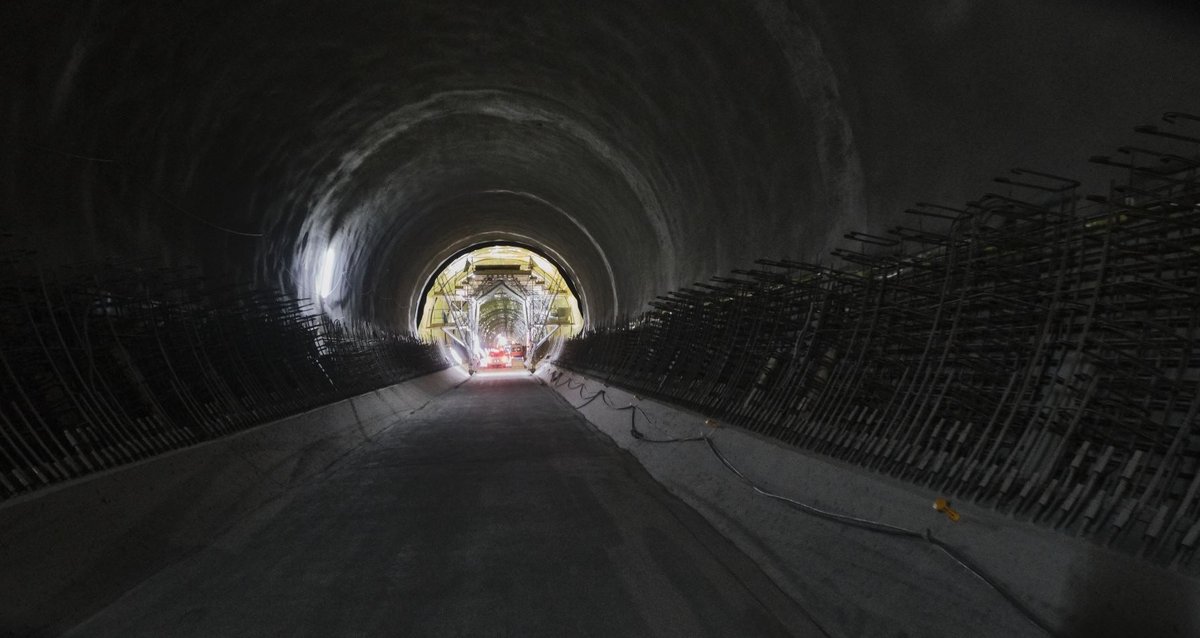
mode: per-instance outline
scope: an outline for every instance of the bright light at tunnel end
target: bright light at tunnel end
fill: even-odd
[[[336,259],[336,250],[331,246],[326,249],[323,257],[316,283],[316,290],[318,295],[323,299],[327,298],[332,291],[333,285],[334,266]]]
[[[583,318],[578,299],[566,276],[552,260],[522,245],[497,243],[469,248],[435,270],[425,287],[415,323],[418,337],[424,341],[461,349],[461,354],[472,364],[491,361],[488,350],[499,349],[506,353],[515,352],[519,364],[530,353],[545,352],[538,347],[579,334],[583,327]]]

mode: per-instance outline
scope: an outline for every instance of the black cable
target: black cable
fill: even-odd
[[[572,405],[577,411],[585,407],[597,398],[598,394],[589,398],[583,403],[577,406]]]
[[[616,406],[609,398],[605,389],[599,390],[589,397],[585,396],[583,391],[587,384],[581,382],[576,386],[569,377],[566,382],[571,389],[577,389],[581,399],[585,399],[584,403],[571,406],[578,411],[600,397],[611,409],[619,411],[629,410],[631,414],[630,432],[632,437],[638,440],[649,443],[672,443],[699,442],[706,439],[702,436],[685,438],[655,439],[649,438],[636,427],[636,416],[639,411],[648,422],[654,423],[640,406],[632,404],[625,406]]]
[[[765,497],[780,501],[799,511],[816,517],[866,530],[898,537],[924,541],[935,547],[1000,595],[1030,622],[1050,636],[1056,636],[1054,630],[1031,610],[1026,607],[1022,601],[984,571],[973,564],[957,550],[943,541],[932,536],[928,529],[921,531],[825,510],[766,490],[758,486],[733,464],[718,448],[710,435],[685,438],[661,439],[649,439],[636,428],[636,414],[640,410],[648,422],[653,423],[643,409],[634,404],[622,407],[615,406],[605,397],[605,402],[614,410],[631,410],[631,435],[637,440],[649,443],[679,443],[703,441],[722,464],[755,492]],[[607,394],[602,388],[576,409],[586,406],[600,396]],[[571,389],[578,389],[582,399],[585,383],[574,386],[569,377],[566,382]]]
[[[684,438],[654,439],[648,438],[640,431],[636,427],[636,416],[638,412],[642,413],[647,422],[651,422],[647,414],[639,406],[631,405],[627,407],[631,412],[631,425],[630,423],[631,435],[634,438],[647,443],[681,443],[709,441],[708,437],[704,436],[697,436]]]

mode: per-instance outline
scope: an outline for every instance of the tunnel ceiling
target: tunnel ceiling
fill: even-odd
[[[339,276],[325,307],[341,317],[409,327],[422,284],[447,256],[482,241],[513,241],[538,247],[577,274],[593,322],[639,311],[652,296],[764,256],[821,257],[847,229],[878,224],[918,198],[958,202],[980,193],[990,175],[1019,163],[1068,173],[1093,149],[1111,146],[1114,134],[1162,110],[1200,105],[1200,84],[1186,60],[1200,59],[1194,12],[1135,3],[918,1],[897,3],[755,0],[704,2],[502,2],[345,0],[337,2],[65,2],[15,0],[0,7],[0,105],[5,137],[0,159],[5,229],[32,240],[49,260],[152,255],[310,294],[326,246],[336,248]]]

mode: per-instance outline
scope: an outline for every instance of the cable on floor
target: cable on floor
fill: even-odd
[[[717,446],[710,434],[686,438],[654,439],[648,438],[636,428],[636,415],[640,411],[648,423],[654,423],[643,409],[632,403],[626,406],[616,406],[608,399],[606,389],[601,389],[589,396],[583,395],[587,384],[583,382],[576,383],[560,371],[554,371],[551,378],[556,389],[565,383],[569,390],[577,390],[584,403],[574,407],[579,410],[601,397],[610,409],[631,411],[631,436],[640,441],[650,443],[669,443],[704,442],[716,458],[743,483],[760,495],[782,502],[803,513],[835,522],[874,532],[926,542],[936,548],[1001,596],[1026,619],[1050,636],[1056,635],[1053,629],[1006,588],[950,545],[932,535],[929,529],[921,531],[826,510],[769,491],[759,486],[738,469]],[[565,381],[556,381],[560,377],[565,377]]]
[[[591,395],[585,397],[583,391],[586,384],[582,383],[575,385],[569,377],[565,382],[569,389],[577,389],[581,398],[585,401],[579,405],[572,405],[577,411],[588,405],[597,398],[601,398],[609,408],[619,411],[630,411],[631,415],[630,430],[631,434],[634,438],[647,443],[671,443],[700,442],[707,439],[703,436],[699,436],[683,438],[657,439],[647,437],[644,433],[637,429],[636,422],[636,415],[640,412],[645,420],[653,426],[653,421],[647,413],[639,406],[632,404],[624,406],[617,406],[609,399],[605,389],[601,389]],[[564,382],[554,384],[555,389],[562,386]]]

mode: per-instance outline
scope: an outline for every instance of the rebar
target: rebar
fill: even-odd
[[[1167,114],[1169,129],[1147,126],[1134,129],[1152,141],[1119,149],[1126,161],[1096,160],[1121,172],[1105,196],[1081,197],[1079,181],[1022,168],[996,181],[1008,188],[957,208],[923,203],[907,210],[917,227],[897,226],[885,233],[848,232],[852,245],[834,251],[838,267],[785,260],[759,260],[756,268],[663,295],[636,319],[594,329],[566,343],[557,364],[795,445],[1074,536],[1086,537],[1174,568],[1196,573],[1195,549],[1200,538],[1200,250],[1200,126],[1195,118]]]
[[[448,365],[436,349],[409,336],[364,326],[344,326],[314,312],[303,300],[275,291],[206,280],[193,268],[161,268],[148,261],[80,264],[47,270],[30,250],[6,249],[0,254],[0,501],[57,482],[159,454],[442,369]]]

